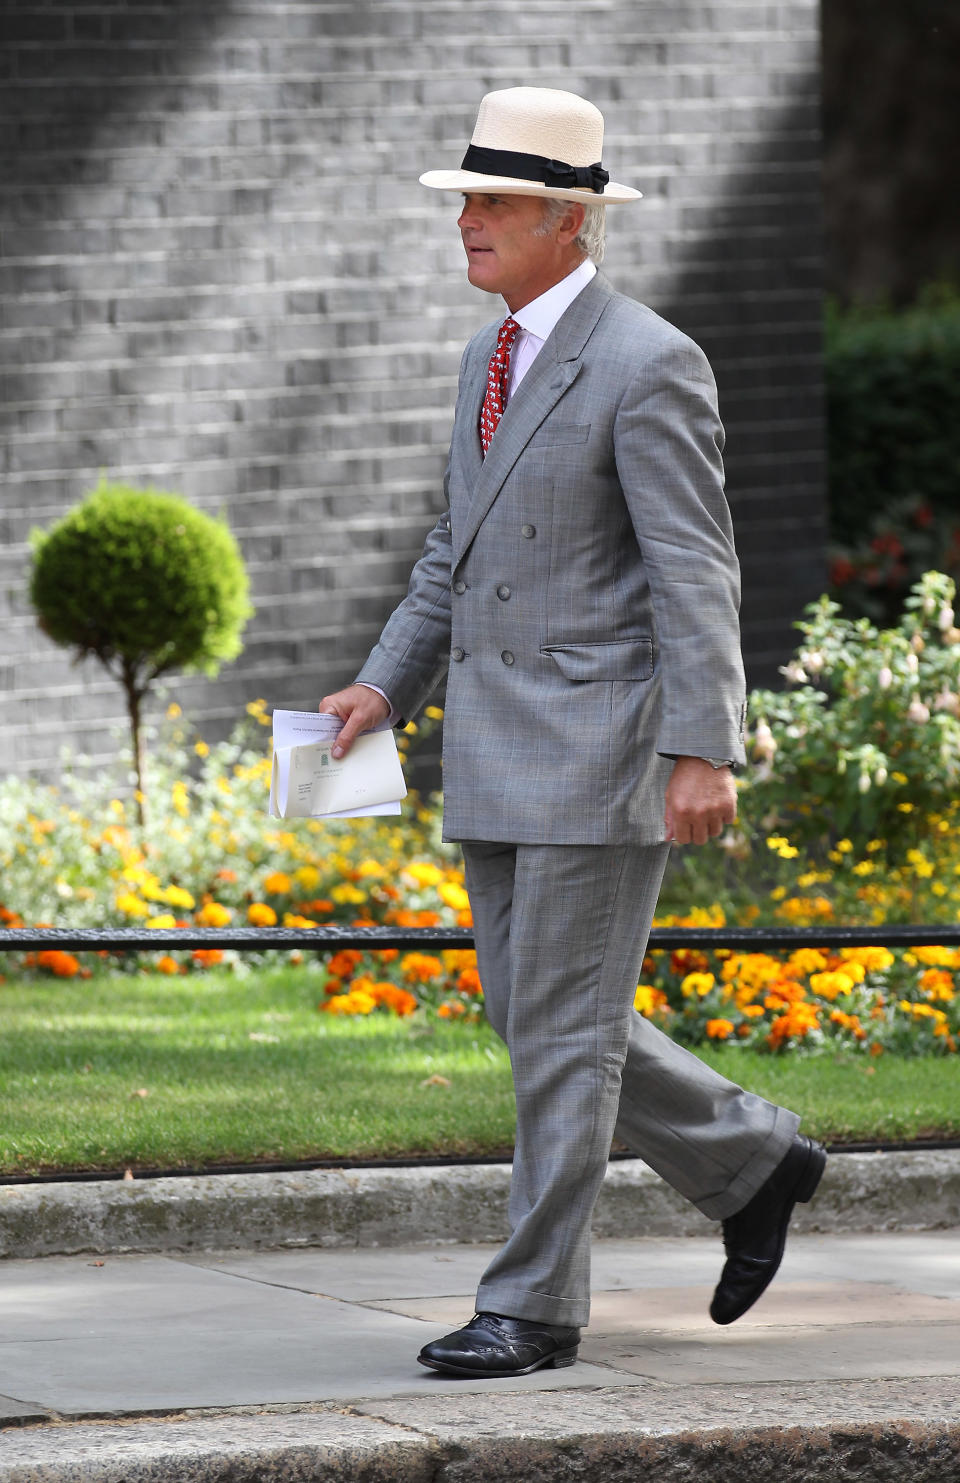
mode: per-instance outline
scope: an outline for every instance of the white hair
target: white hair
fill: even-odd
[[[602,262],[605,248],[605,207],[602,201],[584,203],[584,220],[580,231],[574,244],[596,263]],[[571,203],[563,199],[545,198],[543,204],[544,209],[543,222],[539,232],[546,236],[566,213]]]

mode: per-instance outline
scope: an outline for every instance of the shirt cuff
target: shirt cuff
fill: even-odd
[[[383,698],[390,708],[390,714],[380,723],[369,730],[377,732],[393,728],[401,718],[401,714],[392,704],[390,699],[380,687],[364,681],[356,681],[361,685],[372,690]]]

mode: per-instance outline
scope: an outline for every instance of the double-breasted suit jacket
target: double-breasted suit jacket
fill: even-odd
[[[739,577],[723,483],[721,428],[712,373],[700,348],[649,309],[615,292],[598,273],[567,309],[507,405],[485,460],[477,427],[498,324],[480,330],[465,349],[445,487],[448,507],[429,535],[404,600],[392,615],[358,678],[380,687],[404,717],[413,718],[448,668],[444,732],[444,837],[542,844],[651,844],[663,839],[664,789],[676,754],[743,760],[744,685],[738,629]]]

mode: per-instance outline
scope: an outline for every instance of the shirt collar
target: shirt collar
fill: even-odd
[[[588,257],[562,280],[525,306],[512,316],[522,329],[542,340],[546,340],[565,311],[596,274],[597,267]]]

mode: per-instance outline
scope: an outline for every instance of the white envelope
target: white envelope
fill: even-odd
[[[389,730],[364,734],[357,738],[347,756],[339,759],[333,757],[332,750],[340,724],[336,718],[322,718],[335,726],[316,727],[316,731],[328,732],[314,741],[288,746],[275,746],[271,783],[270,812],[285,818],[348,816],[370,812],[399,813],[399,801],[407,793],[393,732]]]

